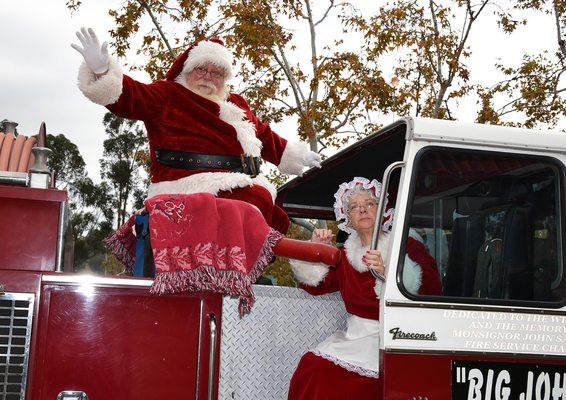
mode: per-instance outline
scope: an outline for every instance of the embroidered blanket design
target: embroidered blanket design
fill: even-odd
[[[187,195],[161,195],[152,197],[144,203],[150,216],[150,237],[156,270],[156,276],[151,289],[151,293],[162,294],[184,292],[210,291],[240,297],[239,310],[241,315],[250,311],[255,300],[252,285],[261,274],[273,255],[272,249],[283,236],[268,226],[259,210],[248,203],[236,200],[218,198],[205,193]],[[125,225],[107,238],[105,242],[110,250],[131,270],[134,262],[135,238],[133,232],[134,216]]]

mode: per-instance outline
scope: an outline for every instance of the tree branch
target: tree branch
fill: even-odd
[[[289,63],[287,59],[283,47],[279,41],[276,45],[281,57],[279,58],[276,52],[272,50],[271,51],[274,57],[281,67],[282,67],[293,90],[298,109],[302,111],[301,115],[305,116],[305,112],[303,104],[305,104],[305,97],[296,79],[292,73]],[[276,24],[275,23],[270,7],[268,13],[269,20],[272,24]]]
[[[553,5],[555,17],[556,27],[557,33],[558,45],[563,57],[566,58],[566,41],[562,37],[560,21],[561,16],[560,12],[558,8],[558,0],[553,0]]]
[[[181,16],[186,18],[189,19],[187,13],[186,15],[185,11],[179,8],[173,7],[167,5],[167,1],[160,1],[161,6],[167,10],[174,12],[176,12]]]
[[[317,139],[318,144],[320,144],[321,148],[319,149],[319,153],[326,149],[328,146],[319,139]]]
[[[472,27],[474,23],[485,8],[490,0],[483,0],[477,12],[473,12],[470,0],[466,0],[466,6],[469,17],[469,20],[466,19],[462,28],[463,34],[457,48],[452,57],[452,62],[448,62],[448,76],[442,83],[436,98],[433,114],[435,117],[438,115],[440,108],[448,89],[452,84],[458,70],[458,66],[461,55],[464,49]],[[432,5],[432,0],[430,0],[430,1]],[[467,26],[465,25],[467,20]]]
[[[272,54],[274,58],[281,67],[285,74],[290,84],[295,100],[298,109],[301,116],[305,117],[305,111],[301,102],[299,91],[297,89],[297,84],[294,77],[291,72],[288,64],[285,59],[280,59],[275,51],[271,50]]]
[[[329,6],[322,17],[313,25],[317,26],[326,19],[330,11],[334,6],[334,4],[335,0],[330,0],[330,4]]]
[[[220,29],[222,26],[219,27],[219,30],[214,31],[210,33],[207,37],[209,39],[212,37],[223,35],[225,33],[231,31],[234,27],[234,25],[230,25],[230,26]]]
[[[439,83],[443,79],[442,70],[442,63],[438,46],[438,44],[440,33],[436,16],[435,5],[433,0],[429,0],[429,6],[432,17],[433,24],[434,30],[435,44],[437,56],[437,60],[435,69],[438,77],[439,77]],[[432,62],[430,63],[435,65]]]
[[[162,30],[160,25],[155,16],[150,8],[144,0],[137,0],[137,1],[146,11],[152,20],[158,31],[164,43],[168,50],[171,57],[175,57],[175,55],[163,31]]]
[[[351,114],[359,104],[360,104],[364,97],[363,96],[359,96],[357,100],[352,103],[351,103],[349,108],[345,114],[343,120],[339,122],[336,126],[333,127],[333,129],[338,130],[344,126],[349,122],[349,118]],[[340,119],[336,118],[338,122],[339,120]]]
[[[453,118],[449,108],[448,101],[449,100],[445,100],[444,102],[446,110],[448,117],[448,118],[452,120]]]
[[[467,2],[467,8],[470,18],[467,27],[464,24],[463,29],[465,33],[462,38],[457,48],[453,58],[456,61],[458,61],[464,48],[470,33],[472,26],[476,20],[488,4],[490,0],[484,0],[481,5],[478,11],[474,14],[469,0]],[[450,84],[451,84],[457,70],[457,62],[449,66],[449,75],[448,80]]]
[[[314,87],[311,92],[312,96],[309,96],[309,100],[307,103],[307,108],[310,109],[312,104],[316,104],[318,100],[318,65],[317,56],[315,23],[313,21],[313,16],[309,0],[305,0],[305,4],[307,9],[307,13],[309,25],[311,44],[311,60],[313,71],[313,81]],[[333,3],[333,0],[330,1]]]
[[[249,86],[240,94],[244,94],[250,90],[254,90],[273,100],[280,102],[288,108],[292,110],[293,106],[281,98],[275,97],[274,97],[269,93],[264,90],[259,86]]]

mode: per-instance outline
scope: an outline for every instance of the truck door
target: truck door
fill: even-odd
[[[217,294],[201,293],[156,296],[149,293],[150,280],[120,278],[45,275],[41,289],[35,360],[34,394],[29,398],[46,400],[101,399],[147,400],[168,399],[217,399],[219,335],[221,312],[221,296]]]
[[[566,398],[566,279],[564,272],[564,208],[565,168],[558,156],[481,150],[477,147],[448,148],[429,144],[415,150],[404,173],[411,178],[403,183],[404,200],[398,201],[397,219],[393,230],[394,242],[382,311],[382,366],[385,398],[389,400],[404,399],[532,400]],[[410,292],[403,284],[406,242],[409,235],[423,242],[436,261],[443,292],[433,296]]]

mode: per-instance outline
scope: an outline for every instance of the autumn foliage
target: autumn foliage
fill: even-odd
[[[112,51],[126,68],[146,71],[151,80],[161,79],[176,56],[198,39],[220,36],[235,54],[238,74],[234,82],[234,91],[243,94],[259,117],[268,122],[293,121],[300,138],[308,140],[313,150],[329,154],[347,143],[372,133],[393,115],[408,115],[447,119],[463,118],[458,109],[463,100],[476,102],[476,122],[530,127],[561,128],[566,112],[566,41],[566,0],[393,0],[389,1],[289,0],[125,0],[109,11],[115,22],[109,33]],[[475,32],[490,23],[512,40],[516,32],[530,27],[524,16],[526,11],[543,15],[555,26],[555,36],[539,38],[554,51],[522,55],[522,60],[517,66],[501,60],[492,66],[493,74],[479,83],[469,65],[473,50],[490,44],[472,43]],[[81,0],[67,0],[69,10],[77,10],[81,4]]]

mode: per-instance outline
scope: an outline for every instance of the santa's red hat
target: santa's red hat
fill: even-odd
[[[222,40],[218,38],[210,38],[212,39],[198,41],[192,45],[179,56],[177,58],[166,75],[165,80],[175,80],[181,74],[187,73],[196,67],[204,64],[208,62],[216,66],[225,70],[227,79],[232,76],[232,67],[233,55],[225,46]]]

